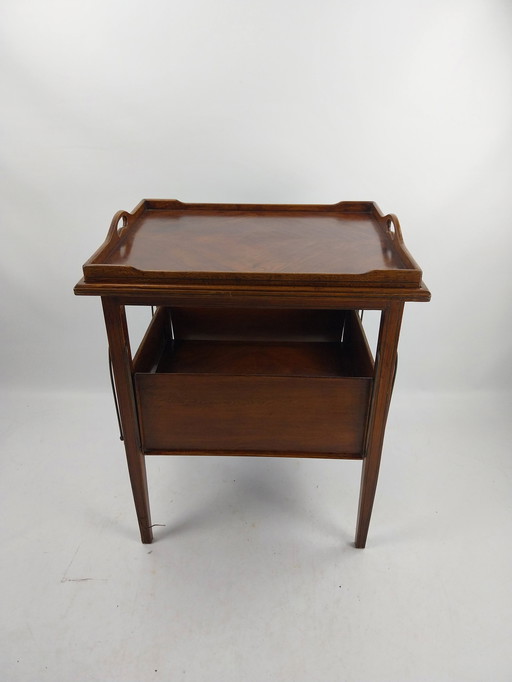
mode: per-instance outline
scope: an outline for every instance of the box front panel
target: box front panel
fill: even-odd
[[[135,374],[135,381],[142,441],[144,451],[217,451],[243,452],[322,453],[361,457],[365,425],[371,386],[371,378],[317,378],[306,377],[203,375],[193,374]]]

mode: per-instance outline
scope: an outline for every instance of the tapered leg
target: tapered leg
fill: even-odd
[[[140,530],[141,539],[143,543],[151,543],[153,538],[151,524],[145,461],[144,456],[141,450],[134,392],[132,378],[132,360],[124,305],[119,304],[116,300],[108,297],[103,297],[102,302],[115,382],[129,473],[135,506]]]
[[[355,544],[357,548],[365,548],[377,484],[385,428],[393,386],[397,355],[397,350],[404,303],[394,302],[382,311],[376,359],[374,386],[370,408],[369,418],[362,472],[358,517]]]

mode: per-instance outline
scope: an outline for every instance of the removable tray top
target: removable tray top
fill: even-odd
[[[83,266],[85,283],[127,284],[134,283],[170,284],[275,284],[330,285],[356,287],[374,286],[416,288],[421,285],[422,272],[405,247],[397,217],[391,214],[384,216],[374,202],[342,202],[332,205],[187,204],[174,200],[142,200],[132,213],[120,210],[114,217],[105,242]]]

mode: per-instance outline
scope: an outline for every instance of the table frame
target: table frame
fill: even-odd
[[[169,305],[177,304],[174,296],[139,296],[102,296],[102,303],[118,402],[120,418],[132,491],[142,543],[152,543],[153,537],[146,471],[145,454],[142,450],[133,380],[133,361],[125,309],[126,304]],[[379,302],[366,300],[352,300],[350,306],[334,297],[338,307],[357,309],[376,309],[382,311],[376,353],[372,395],[370,403],[362,462],[362,470],[355,547],[365,548],[377,485],[386,424],[395,376],[399,336],[404,303],[400,301]],[[301,299],[294,296],[292,307],[310,305],[309,295]],[[332,307],[332,301],[317,299],[315,305],[321,307]],[[233,303],[216,297],[213,301],[215,305]],[[188,300],[181,295],[177,302],[183,305]],[[278,299],[272,299],[272,304],[283,305]],[[197,301],[197,297],[192,297],[193,302]],[[290,304],[290,300],[284,302]]]
[[[142,542],[149,543],[153,541],[145,458],[156,451],[149,450],[143,412],[137,398],[147,398],[149,391],[137,394],[139,376],[131,349],[125,306],[254,309],[258,308],[355,311],[378,310],[381,314],[373,371],[363,378],[369,382],[364,403],[354,403],[352,389],[345,383],[349,403],[361,418],[357,426],[337,418],[344,410],[331,414],[324,424],[330,424],[337,445],[346,434],[357,437],[357,453],[353,441],[345,454],[319,447],[320,452],[294,452],[309,447],[301,436],[313,436],[316,443],[325,431],[299,430],[298,440],[286,442],[282,452],[268,452],[266,447],[256,455],[303,457],[319,457],[363,460],[355,545],[359,549],[365,547],[374,502],[387,419],[397,366],[397,353],[404,303],[412,301],[430,301],[430,293],[422,281],[421,270],[405,247],[399,222],[394,214],[383,215],[374,202],[342,202],[332,205],[272,205],[184,204],[175,200],[148,200],[142,200],[132,213],[118,211],[114,216],[104,242],[83,267],[85,277],[74,287],[77,295],[101,296],[108,340],[111,365],[132,490]],[[270,438],[279,439],[281,425],[292,413],[286,404]],[[220,454],[214,449],[187,451],[166,448],[164,454]],[[254,456],[249,447],[257,442],[254,434],[242,451],[231,449],[223,454]],[[162,403],[166,411],[168,398],[152,403],[148,413],[160,417]],[[263,264],[258,257],[260,242],[265,246]],[[241,232],[239,220],[250,226]],[[188,391],[182,385],[175,397]],[[178,229],[176,219],[186,218]],[[325,398],[321,408],[327,413]],[[172,441],[172,430],[165,435]],[[361,329],[361,343],[366,343]],[[201,420],[201,406],[196,416]],[[232,409],[221,414],[231,415]]]

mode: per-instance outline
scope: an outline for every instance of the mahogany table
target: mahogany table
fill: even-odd
[[[376,488],[386,422],[394,380],[402,312],[406,301],[428,301],[431,295],[422,281],[422,272],[405,247],[396,215],[383,215],[373,202],[343,202],[333,205],[258,205],[186,204],[173,200],[142,200],[132,213],[120,211],[114,216],[105,241],[83,267],[84,278],[75,286],[76,295],[101,295],[121,426],[142,542],[151,543],[152,535],[145,463],[146,455],[233,455],[362,459],[362,475],[355,547],[365,547]],[[125,311],[125,305],[150,305],[157,308],[137,352],[132,357]],[[358,312],[369,309],[381,311],[376,357],[372,356]]]

